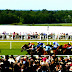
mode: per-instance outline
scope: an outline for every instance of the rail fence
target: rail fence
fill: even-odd
[[[72,43],[72,41],[0,41],[1,42],[5,42],[3,43],[8,42],[10,43],[10,49],[12,49],[12,42],[31,42],[29,43],[36,42],[47,42],[47,44],[50,43],[50,46],[52,42],[68,42],[69,44]]]

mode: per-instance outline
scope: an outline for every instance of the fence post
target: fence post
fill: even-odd
[[[67,55],[68,59],[69,59],[69,57],[71,56]]]
[[[22,34],[21,36],[21,41],[22,39]]]
[[[12,35],[12,41],[13,39],[13,33]]]
[[[11,40],[10,42],[10,50],[11,48]]]
[[[50,44],[51,46],[51,41]]]
[[[40,41],[41,39],[41,34],[40,36]]]
[[[3,41],[4,39],[3,36],[4,37],[2,33],[2,39]]]
[[[47,35],[47,45],[48,43],[48,33]]]
[[[69,43],[70,45],[70,42]]]

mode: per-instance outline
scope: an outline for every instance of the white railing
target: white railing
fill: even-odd
[[[6,40],[4,39],[9,40],[48,40],[46,39],[51,40],[53,39],[54,40],[60,40],[58,39],[63,40],[72,40],[72,35],[49,35],[51,34],[41,35],[42,34],[38,35],[12,35],[14,34],[7,35],[1,34],[3,35],[0,35],[1,36],[3,37],[0,37],[0,40]],[[6,37],[5,38],[5,36],[6,36]],[[29,37],[29,38],[28,39],[28,37]]]
[[[63,56],[68,58],[68,60],[70,56],[72,59],[72,55],[55,55],[61,57],[62,56],[63,58]],[[26,57],[24,56],[30,57],[31,55],[19,55],[21,57],[23,56]],[[41,55],[43,57],[49,56],[50,59],[50,55]],[[5,55],[1,55],[0,56],[4,57],[2,58],[5,59]],[[12,55],[16,57],[19,56],[17,55]],[[35,56],[40,56],[38,55],[32,55],[34,56],[37,57]],[[9,56],[11,56],[10,54]],[[53,55],[52,54],[52,56],[53,56]]]
[[[47,42],[48,45],[48,42],[50,42],[50,46],[52,42],[68,42],[70,45],[70,42],[72,42],[72,41],[4,41],[0,41],[1,42],[10,42],[10,49],[13,49],[11,48],[12,46],[12,42],[31,42],[29,43],[34,42]]]

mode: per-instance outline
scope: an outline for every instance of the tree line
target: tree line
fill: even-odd
[[[49,11],[45,9],[41,10],[34,11],[32,10],[27,11],[19,10],[11,10],[5,9],[7,10],[0,10],[0,24],[13,24],[17,23],[18,25],[18,23],[25,24],[38,24],[51,23],[72,23],[72,10],[63,10],[53,11]]]

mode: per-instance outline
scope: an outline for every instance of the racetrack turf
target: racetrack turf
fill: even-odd
[[[5,42],[0,42],[0,55],[24,55],[28,54],[27,51],[25,51],[21,52],[21,48],[24,44],[28,44],[30,42],[12,42],[11,45],[11,50],[10,47],[10,42],[7,42],[3,43]],[[63,45],[69,43],[67,42],[57,42],[61,45]],[[42,42],[46,45],[48,43],[46,42]],[[35,45],[37,45],[37,42],[34,42]],[[70,44],[72,44],[71,41]],[[51,43],[52,45],[54,44],[52,43]],[[50,43],[49,42],[49,44],[50,44]]]

